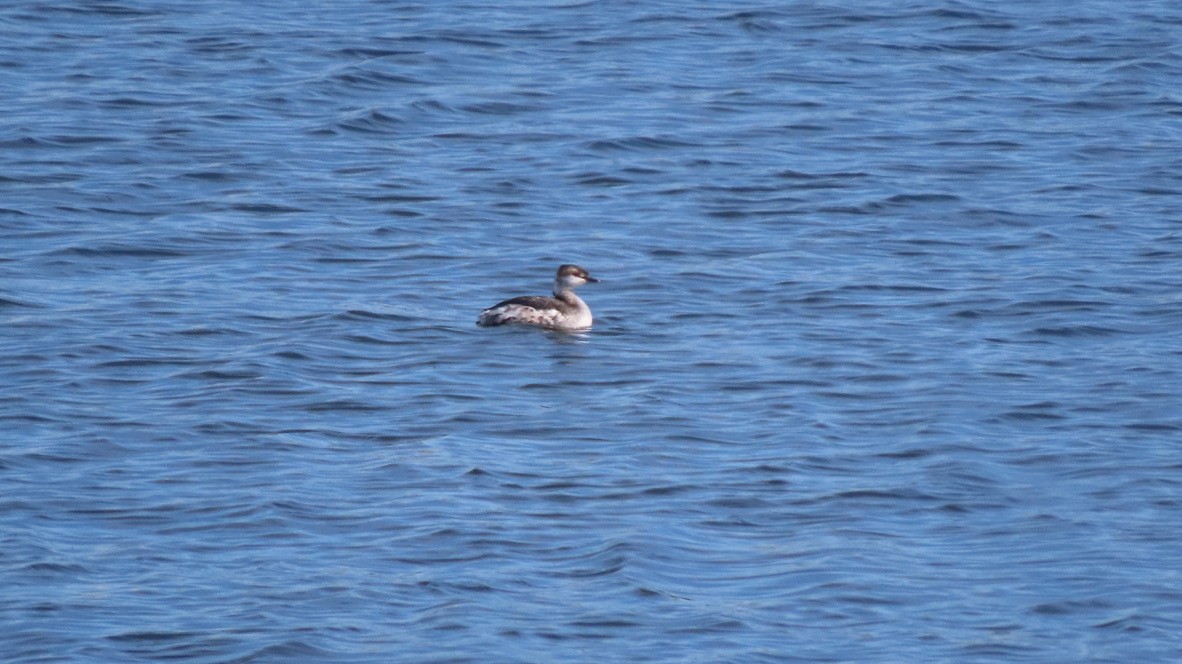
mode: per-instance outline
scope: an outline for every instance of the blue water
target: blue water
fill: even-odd
[[[248,3],[61,0],[0,7],[0,657],[7,662],[1163,662],[1182,660],[1182,9],[1176,2],[821,2],[763,6],[732,2]],[[592,332],[576,335],[473,326],[480,309],[513,295],[545,293],[557,264],[579,262],[604,281],[580,289],[597,316]]]

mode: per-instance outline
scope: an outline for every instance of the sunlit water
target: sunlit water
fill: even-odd
[[[0,653],[5,661],[386,662],[394,661],[1007,662],[1161,662],[1182,659],[1182,9],[1175,3],[795,3],[776,9],[737,3],[456,3],[116,2],[7,3],[0,16]],[[580,290],[597,315],[594,330],[581,336],[473,326],[479,310],[508,296],[543,293],[559,263],[579,262],[604,281]]]

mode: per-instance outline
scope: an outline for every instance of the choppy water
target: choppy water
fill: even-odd
[[[63,2],[8,3],[0,12],[0,645],[4,661],[387,662],[391,661],[1010,662],[1161,662],[1182,659],[1182,9],[1175,3],[624,3],[255,3]],[[511,295],[544,292],[558,262],[580,262],[605,281],[581,290],[598,317],[592,333],[574,336],[473,327],[479,309]]]

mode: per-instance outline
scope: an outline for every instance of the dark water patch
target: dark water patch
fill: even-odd
[[[737,219],[752,216],[754,214],[738,209],[721,209],[719,210],[713,210],[706,213],[709,217],[720,219]]]
[[[933,145],[937,147],[948,147],[978,149],[1019,150],[1027,146],[1022,143],[1012,141],[983,139],[985,140],[943,140],[934,142]]]
[[[42,304],[8,297],[0,297],[0,309],[7,308],[38,308],[43,306]]]
[[[465,142],[472,141],[478,141],[483,139],[490,138],[487,135],[473,132],[459,131],[446,131],[433,134],[432,138]]]
[[[653,176],[660,175],[667,172],[661,169],[645,167],[631,166],[622,168],[621,171],[627,173],[639,175],[648,175]]]
[[[346,335],[344,339],[351,342],[363,344],[378,345],[402,345],[402,341],[394,341],[387,339],[383,339],[366,335]]]
[[[949,289],[936,286],[930,286],[915,284],[858,284],[842,286],[837,292],[874,292],[911,293],[938,293],[947,292]]]
[[[49,14],[58,13],[105,16],[115,18],[149,18],[163,15],[163,12],[130,6],[123,4],[107,2],[94,2],[81,5],[43,5],[36,8],[38,14],[45,13]]]
[[[887,198],[885,202],[890,204],[905,205],[920,203],[948,203],[959,202],[962,200],[959,196],[951,194],[931,193],[918,193],[916,194],[898,194]]]
[[[23,569],[24,572],[36,575],[52,575],[65,574],[72,575],[83,574],[89,571],[84,567],[76,564],[43,562],[28,564]]]
[[[1013,410],[1002,413],[1002,417],[1009,420],[1033,422],[1040,421],[1057,421],[1064,420],[1065,416],[1055,413],[1049,412],[1022,410]]]
[[[456,114],[459,110],[441,101],[434,99],[423,99],[410,102],[409,107],[417,111],[432,114]],[[437,137],[457,137],[459,134],[438,134]]]
[[[129,358],[97,362],[93,366],[100,369],[107,368],[117,369],[122,368],[144,368],[162,366],[168,367],[175,366],[180,366],[193,364],[199,361],[191,358],[158,358],[144,357],[142,358]]]
[[[262,215],[279,215],[301,213],[310,211],[304,208],[279,204],[267,203],[236,203],[228,206],[229,209],[236,211]]]
[[[927,457],[937,453],[935,450],[920,448],[913,448],[911,449],[880,453],[882,457],[896,459],[919,459]]]
[[[601,173],[591,172],[586,172],[573,177],[572,180],[580,185],[591,187],[618,187],[633,184],[633,181],[627,179]]]
[[[1104,337],[1124,334],[1125,332],[1117,329],[1094,325],[1081,324],[1079,325],[1044,327],[1036,328],[1030,331],[1034,335],[1046,337]]]
[[[160,216],[160,211],[149,209],[123,208],[116,208],[101,206],[88,208],[87,212],[111,216],[128,217],[132,217],[155,218]]]
[[[406,50],[370,47],[347,47],[336,50],[336,54],[345,58],[393,58],[422,55],[424,51],[414,50]]]
[[[213,369],[194,372],[188,372],[175,376],[178,378],[202,380],[218,382],[226,381],[249,380],[256,380],[261,378],[265,375],[257,371],[237,370],[214,370]]]
[[[825,214],[842,215],[867,215],[872,214],[876,211],[874,205],[868,204],[860,206],[847,205],[839,206],[823,206],[818,208],[818,212]]]
[[[189,102],[177,98],[164,96],[158,97],[132,96],[119,96],[99,99],[96,103],[99,107],[110,110],[152,108],[179,108],[184,106]]]
[[[361,196],[361,198],[367,201],[378,202],[415,203],[430,202],[440,200],[439,196],[420,194],[388,194],[384,193],[381,194]]]
[[[697,144],[671,137],[663,136],[632,136],[632,137],[613,139],[601,139],[590,141],[584,144],[587,149],[597,152],[638,151],[661,150],[674,148],[693,147]]]
[[[1182,191],[1182,190],[1154,187],[1146,187],[1144,188],[1140,188],[1135,191],[1140,194],[1152,196],[1178,196]]]
[[[735,497],[725,497],[708,501],[709,506],[727,509],[759,509],[772,507],[772,503],[758,498],[750,497],[745,497],[741,498]]]
[[[1111,604],[1102,600],[1095,599],[1091,600],[1080,600],[1037,604],[1029,609],[1030,613],[1046,616],[1064,615],[1097,610],[1103,610],[1112,608]]]
[[[372,412],[388,410],[388,407],[360,401],[340,399],[321,402],[314,402],[305,404],[300,407],[303,410],[310,412],[348,412],[352,411],[363,412]]]
[[[396,117],[380,111],[371,109],[357,116],[340,122],[337,126],[346,131],[385,133],[397,131],[404,121]]]
[[[966,657],[979,657],[998,658],[1017,661],[1030,656],[1039,650],[1026,644],[989,642],[987,643],[970,643],[961,645],[957,648],[957,652]]]
[[[534,104],[528,104],[499,101],[491,101],[465,105],[460,107],[460,111],[480,115],[507,116],[529,113],[544,110],[541,106]]]
[[[170,249],[159,247],[143,247],[127,245],[100,245],[96,247],[69,247],[55,250],[50,255],[73,256],[82,256],[82,258],[142,259],[176,259],[185,258],[190,254],[177,249]]]
[[[216,56],[227,55],[236,56],[256,50],[258,47],[244,39],[247,35],[241,35],[242,38],[231,38],[227,36],[217,35],[219,36],[203,36],[184,39],[183,43],[194,53]]]
[[[1111,306],[1111,302],[1100,301],[1096,300],[1048,299],[1046,300],[1026,300],[1014,304],[1009,308],[1029,310],[1081,311],[1093,311]]]
[[[1174,423],[1142,423],[1138,422],[1126,424],[1125,428],[1136,431],[1153,432],[1170,432],[1182,430],[1182,424]]]
[[[117,143],[123,140],[121,137],[100,135],[53,135],[43,139],[42,144],[46,146],[58,146],[62,147],[71,146],[84,146],[111,143]]]
[[[413,210],[399,209],[388,209],[383,211],[383,214],[401,218],[415,218],[424,216],[424,213],[418,212]]]
[[[181,174],[179,177],[195,180],[209,182],[225,182],[234,181],[242,178],[243,174],[239,172],[206,170],[208,171],[194,171]]]
[[[989,42],[969,40],[970,41],[947,42],[939,44],[935,48],[938,50],[956,53],[979,54],[987,54],[1018,50],[1020,47],[1013,45],[994,42]]]
[[[612,630],[633,628],[642,626],[642,623],[630,620],[611,618],[601,618],[599,619],[585,619],[575,620],[568,623],[571,627]]]
[[[1107,619],[1091,625],[1094,629],[1140,632],[1145,629],[1141,624],[1142,618],[1137,611],[1130,611],[1118,616]]]
[[[188,328],[189,329],[178,330],[172,333],[180,336],[195,337],[234,336],[250,336],[246,331],[230,328],[218,328],[203,326]]]
[[[677,258],[686,255],[686,252],[675,249],[661,248],[653,249],[648,252],[653,258]]]
[[[49,145],[43,140],[29,136],[23,136],[19,138],[12,138],[0,140],[0,148],[5,149],[27,149],[47,147]]]
[[[153,632],[133,631],[106,636],[108,640],[119,642],[165,642],[185,639],[189,639],[202,635],[198,632],[185,631],[167,632]]]
[[[467,32],[453,31],[444,31],[425,37],[419,37],[416,39],[425,39],[436,40],[441,42],[465,46],[473,46],[481,49],[498,50],[506,48],[505,44],[496,40],[479,38],[476,31]]]
[[[1179,257],[1182,253],[1178,251],[1160,250],[1149,250],[1140,252],[1136,255],[1140,258],[1153,259],[1173,259]]]
[[[314,646],[297,639],[291,639],[282,643],[270,645],[252,651],[241,657],[230,661],[235,662],[280,661],[295,661],[301,659],[305,661],[327,661],[333,659],[334,655],[332,651]]]

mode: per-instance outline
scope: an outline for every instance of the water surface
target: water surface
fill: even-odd
[[[1182,328],[1182,11],[1172,3],[793,3],[779,8],[738,3],[339,3],[324,8],[283,0],[246,4],[118,2],[20,3],[0,10],[0,421],[0,650],[8,661],[387,662],[391,661],[1028,662],[1169,661],[1182,658],[1181,548]],[[562,262],[579,262],[604,281],[581,289],[598,319],[587,335],[474,327],[480,309],[510,296],[543,292]]]

